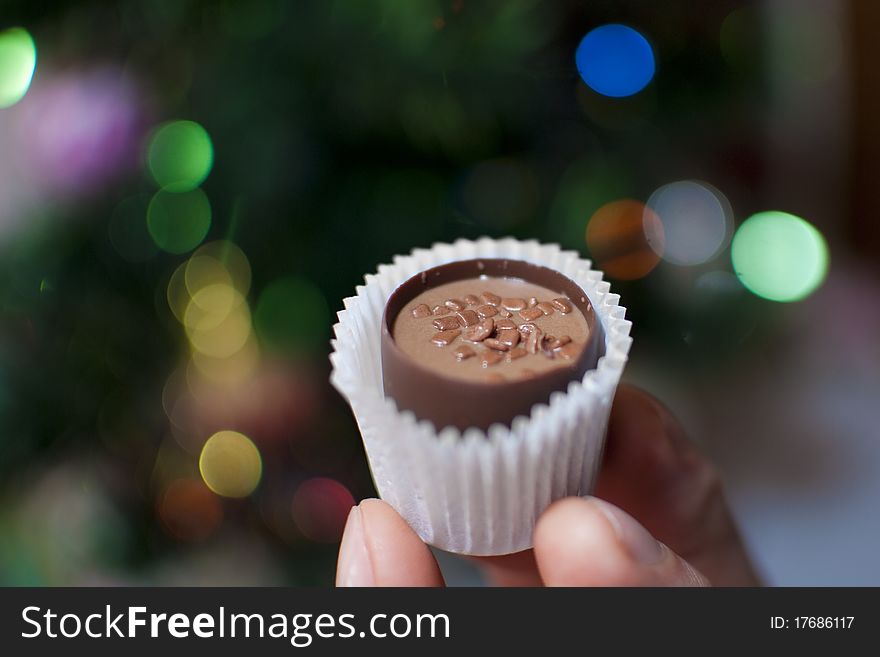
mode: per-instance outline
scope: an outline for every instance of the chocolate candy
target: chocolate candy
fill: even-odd
[[[449,263],[418,274],[400,286],[389,298],[383,319],[381,340],[384,389],[401,410],[412,410],[419,419],[429,419],[439,430],[446,426],[487,428],[494,422],[509,424],[516,415],[527,415],[533,404],[547,402],[553,390],[565,390],[569,382],[594,367],[603,350],[604,334],[582,289],[555,270],[512,260],[483,259]]]

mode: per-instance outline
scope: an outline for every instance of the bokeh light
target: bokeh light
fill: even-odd
[[[188,329],[199,331],[204,331],[216,328],[236,309],[244,303],[244,298],[236,289],[227,283],[212,283],[196,290],[191,296],[185,312],[183,324]]]
[[[802,11],[800,7],[788,7],[782,6],[774,37],[769,43],[779,73],[785,81],[812,84],[824,82],[838,73],[846,55],[848,45],[837,22],[818,13]]]
[[[147,210],[147,224],[149,232],[157,246],[164,251],[174,254],[181,254],[190,251],[200,244],[206,236],[211,224],[211,208],[209,200],[202,190],[195,189],[184,193],[172,193],[165,191],[159,191],[153,197]]]
[[[214,154],[212,142],[209,135],[201,125],[192,121],[185,120],[169,121],[158,127],[151,135],[147,152],[147,161],[150,172],[159,186],[168,191],[181,192],[195,189],[207,178],[213,165]]]
[[[216,386],[231,387],[239,386],[253,377],[260,362],[260,349],[252,333],[247,336],[243,345],[230,356],[222,357],[216,357],[194,348],[191,355],[190,366],[187,370],[187,375],[191,389],[198,389],[201,383],[207,381]]]
[[[327,340],[329,327],[329,312],[325,298],[321,292],[314,284],[303,278],[285,277],[272,282],[262,291],[256,306],[254,321],[257,334],[268,347],[277,351],[299,353],[319,348]]]
[[[26,103],[21,106],[16,128],[20,151],[18,166],[42,194],[73,196],[104,191],[108,182],[136,170],[138,146],[142,139],[143,98],[136,82],[112,65],[57,75],[44,76],[30,89]]]
[[[619,98],[634,95],[646,87],[653,78],[655,71],[655,60],[653,50],[645,37],[633,28],[619,24],[607,24],[591,30],[581,41],[576,51],[575,58],[578,71],[584,82],[592,89],[602,95]]]
[[[340,539],[349,513],[355,502],[353,496],[343,484],[332,479],[319,477],[305,481],[297,489],[293,497],[291,510],[296,527],[308,538],[317,542],[335,542]]]
[[[222,505],[216,496],[207,488],[203,482],[191,479],[176,479],[170,483],[164,492],[158,505],[158,514],[163,524],[170,534],[183,541],[201,541],[209,537],[217,528],[222,521],[223,513]]]
[[[664,247],[663,226],[657,214],[640,202],[629,198],[608,203],[599,208],[590,219],[586,229],[586,243],[598,266],[610,277],[625,280],[632,280],[644,277],[659,263]]]
[[[225,283],[231,285],[243,295],[247,294],[250,288],[251,276],[251,270],[247,257],[235,243],[227,240],[217,240],[203,245],[196,250],[187,262],[184,276],[186,287],[190,294],[194,294],[200,289],[214,283]]]
[[[24,28],[16,27],[0,32],[0,109],[9,107],[20,101],[28,91],[32,80],[36,63],[36,47],[30,34]]]
[[[799,217],[781,211],[765,211],[751,216],[739,227],[734,236],[731,248],[731,256],[734,270],[741,283],[756,295],[773,301],[788,302],[800,300],[811,294],[825,279],[828,267],[828,247],[822,234],[811,224]]]
[[[251,317],[249,308],[237,291],[230,286],[215,284],[202,289],[191,299],[184,316],[184,325],[191,345],[194,350],[213,358],[227,358],[234,355],[245,346],[251,334]]]
[[[262,471],[262,460],[258,449],[254,443],[244,435],[235,431],[224,430],[216,433],[209,438],[203,446],[199,460],[199,470],[206,485],[215,493],[224,497],[241,498],[250,495],[260,482]]]
[[[705,183],[691,180],[675,182],[662,186],[652,193],[646,204],[651,212],[645,219],[650,225],[653,220],[653,214],[657,215],[662,223],[666,246],[658,253],[665,260],[673,264],[689,266],[701,264],[713,258],[726,244],[731,235],[732,215],[729,203],[722,193]]]

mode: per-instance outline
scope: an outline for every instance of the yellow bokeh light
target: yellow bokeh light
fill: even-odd
[[[184,278],[186,288],[190,295],[194,296],[202,289],[212,285],[222,285],[232,288],[233,282],[230,273],[222,263],[214,258],[196,253],[186,263]]]
[[[250,288],[251,278],[251,270],[247,257],[239,247],[229,240],[217,240],[204,245],[195,251],[187,266],[186,275],[186,285],[192,295],[199,289],[213,283],[226,283],[231,285],[243,295],[247,295]]]
[[[234,355],[245,346],[251,334],[251,316],[247,304],[243,303],[233,307],[227,312],[205,313],[193,299],[188,307],[184,323],[188,338],[194,350],[213,358],[227,358]]]
[[[216,433],[207,440],[202,449],[199,460],[199,470],[206,485],[215,493],[224,497],[241,498],[250,495],[260,482],[262,471],[262,462],[258,448],[247,436],[235,431],[224,430]]]
[[[244,299],[239,292],[229,285],[216,283],[197,290],[191,297],[184,314],[183,323],[186,328],[204,332],[218,327],[236,310],[244,303]]]
[[[218,386],[226,386],[233,387],[249,380],[255,373],[260,360],[260,349],[252,333],[241,349],[231,356],[226,358],[214,358],[194,349],[192,353],[190,362],[187,368],[187,378],[192,387],[206,382]]]

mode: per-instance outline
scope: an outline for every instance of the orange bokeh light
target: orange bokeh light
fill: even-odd
[[[658,215],[638,200],[622,199],[605,204],[595,212],[588,222],[586,230],[586,243],[597,266],[611,278],[633,280],[644,277],[658,264],[664,251],[665,242],[662,224]]]

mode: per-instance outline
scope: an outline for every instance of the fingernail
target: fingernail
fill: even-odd
[[[374,586],[375,580],[365,538],[361,512],[358,506],[354,506],[349,513],[340,548],[337,567],[336,586],[341,587],[367,587]]]
[[[635,561],[645,565],[652,565],[660,561],[663,555],[662,545],[639,523],[631,516],[617,507],[594,496],[591,501],[608,520],[621,543]]]

